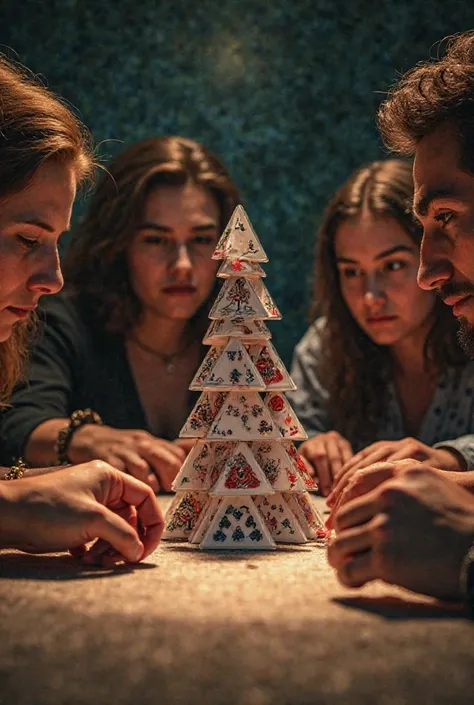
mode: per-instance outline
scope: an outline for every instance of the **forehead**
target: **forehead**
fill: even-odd
[[[445,125],[438,128],[423,138],[418,145],[416,150],[413,171],[415,195],[415,204],[429,193],[444,192],[460,196],[467,195],[466,191],[474,190],[474,175],[469,174],[461,168],[460,142],[453,126]]]
[[[374,258],[382,252],[398,245],[414,247],[414,243],[410,236],[394,217],[373,215],[369,213],[365,213],[360,216],[347,220],[341,224],[336,233],[335,240],[335,252],[338,257],[345,257],[355,260],[361,260],[365,258]]]
[[[178,186],[160,185],[153,189],[146,198],[144,205],[144,219],[158,222],[162,224],[171,223],[182,223],[202,221],[218,223],[219,209],[216,199],[208,189],[202,186],[187,182],[186,184]]]

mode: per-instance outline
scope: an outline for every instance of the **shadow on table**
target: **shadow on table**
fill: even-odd
[[[179,553],[186,553],[191,554],[199,561],[217,562],[228,561],[232,562],[253,560],[258,561],[275,558],[284,553],[291,553],[291,554],[312,552],[312,547],[305,545],[278,545],[278,550],[268,550],[264,551],[248,550],[243,549],[235,550],[199,550],[199,546],[186,543],[171,542],[167,543],[167,550],[171,550]]]
[[[414,599],[402,598],[395,596],[382,596],[378,597],[361,595],[357,596],[337,597],[331,601],[347,607],[376,614],[389,620],[434,619],[472,619],[471,615],[463,605],[438,602],[422,602]]]
[[[114,577],[135,572],[141,570],[148,570],[157,567],[152,564],[143,563],[135,564],[123,564],[110,568],[106,568],[82,565],[78,559],[67,555],[35,555],[16,553],[0,553],[0,579],[9,579],[13,580],[24,579],[51,580],[82,580],[109,577]]]

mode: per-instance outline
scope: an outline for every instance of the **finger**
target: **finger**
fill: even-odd
[[[173,445],[174,444],[181,448],[185,451],[186,455],[190,452],[196,443],[196,439],[178,438],[173,441]]]
[[[330,492],[332,484],[332,477],[329,464],[329,460],[327,455],[321,455],[314,461],[315,468],[318,478],[318,482],[321,492],[323,496],[327,496]]]
[[[161,486],[166,491],[171,491],[171,486],[173,481],[180,469],[181,465],[181,461],[174,455],[170,453],[166,447],[160,445],[152,447],[148,446],[141,449],[143,457],[149,464],[152,468],[157,476]],[[184,452],[183,449],[179,449]]]
[[[187,444],[183,444],[172,441],[164,440],[166,439],[158,439],[160,447],[161,447],[173,456],[178,460],[180,464],[185,460],[187,453],[186,446],[190,441],[194,446],[195,440],[183,439]]]
[[[352,465],[351,468],[353,470],[357,470],[365,468],[378,462],[386,461],[391,453],[391,448],[386,446],[382,446],[366,454],[357,463]]]
[[[360,587],[372,580],[377,579],[378,576],[374,564],[372,550],[349,558],[338,568],[337,574],[340,581],[346,586],[355,588]]]
[[[353,451],[351,445],[346,439],[342,438],[339,444],[340,451],[342,459],[343,466],[351,460],[353,456]]]
[[[340,440],[339,438],[331,438],[329,437],[326,444],[329,468],[330,472],[331,480],[331,487],[333,486],[333,482],[335,477],[340,471],[344,464],[341,451]]]
[[[74,557],[79,558],[83,556],[87,551],[87,546],[84,544],[77,546],[69,549],[69,553]]]
[[[334,538],[328,547],[328,560],[331,566],[337,570],[350,556],[367,551],[372,547],[370,525],[362,525],[364,526],[350,529],[339,534]]]
[[[373,518],[377,512],[378,504],[378,494],[376,489],[372,492],[357,498],[340,507],[334,514],[333,523],[336,533],[368,522]]]
[[[357,471],[357,468],[347,470],[344,474],[340,474],[338,479],[326,501],[329,507],[333,507],[337,504],[343,491],[344,491],[347,485],[356,471]]]
[[[122,448],[120,452],[121,460],[127,472],[137,479],[146,484],[150,485],[154,491],[158,491],[159,487],[158,481],[154,473],[150,472],[150,466],[146,459],[142,458],[137,452],[128,448]]]
[[[144,548],[142,559],[150,554],[157,546],[160,540],[164,525],[164,518],[153,491],[146,485],[144,485],[130,476],[123,476],[123,488],[122,501],[135,506],[137,513],[138,524],[141,538]]]
[[[138,562],[144,556],[145,548],[136,531],[131,525],[120,516],[104,506],[98,505],[102,507],[100,512],[96,511],[90,525],[87,529],[91,536],[101,539],[111,546],[129,562]],[[98,554],[100,554],[102,545],[97,542],[86,554],[83,558],[83,562],[87,564],[97,562]],[[98,545],[100,548],[93,548]]]

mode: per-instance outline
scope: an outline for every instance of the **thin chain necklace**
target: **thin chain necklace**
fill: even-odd
[[[189,341],[181,348],[177,351],[171,354],[166,354],[155,350],[151,347],[140,341],[134,337],[130,337],[129,340],[139,348],[151,355],[155,356],[163,362],[167,374],[171,375],[176,371],[177,363],[180,357],[189,349],[190,345]]]

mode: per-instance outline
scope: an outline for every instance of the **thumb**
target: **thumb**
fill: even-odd
[[[101,511],[95,519],[92,526],[88,527],[91,538],[96,538],[101,539],[109,544],[129,562],[137,562],[142,558],[144,551],[144,546],[140,539],[136,530],[123,518],[106,507],[101,507]],[[103,552],[103,543],[100,551],[100,542],[97,542],[84,557],[83,562],[90,563],[96,562],[98,558]],[[97,545],[99,550],[95,551]]]

